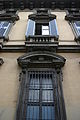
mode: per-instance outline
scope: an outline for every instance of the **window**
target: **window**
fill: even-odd
[[[75,40],[80,40],[80,21],[73,21],[75,22],[71,22],[71,26],[74,34],[75,36]]]
[[[12,23],[5,21],[1,21],[0,24],[0,38],[8,39],[8,34],[11,28],[12,24]]]
[[[23,56],[18,58],[18,64],[22,67],[22,71],[20,75],[20,78],[21,82],[18,106],[16,120],[66,120],[65,106],[64,103],[62,87],[62,77],[61,66],[62,68],[65,62],[65,59],[62,57],[58,55],[56,55],[50,52],[44,51],[45,52],[40,51],[36,51],[34,52],[30,52]]]
[[[36,35],[49,35],[50,34],[49,31],[49,24],[48,23],[44,24],[46,23],[43,23],[39,24],[41,23],[36,23],[35,34]]]
[[[80,21],[76,21],[73,23],[77,33],[78,33],[79,37],[80,35]]]
[[[79,9],[71,9],[67,11],[67,15],[65,16],[65,20],[68,20],[70,24],[75,37],[76,42],[77,41],[80,41],[80,13]]]
[[[38,35],[49,35],[57,38],[59,36],[57,26],[56,19],[46,23],[42,22],[44,23],[35,23],[35,21],[29,19],[28,22],[26,33],[26,35],[24,36],[28,37]]]
[[[57,40],[59,36],[59,35],[57,27],[56,19],[55,15],[51,15],[47,10],[46,14],[45,11],[40,12],[42,11],[38,11],[38,13],[34,14],[33,14],[30,16],[29,17],[27,26],[26,35],[25,33],[26,40],[28,38],[37,37],[35,36],[41,37],[45,37],[43,36],[47,37],[51,37],[56,39]]]
[[[54,80],[54,72],[50,71],[29,71],[28,73],[28,77],[29,83],[28,88],[25,94],[26,94],[26,98],[25,101],[27,102],[25,111],[26,115],[26,120],[30,120],[28,119],[33,120],[55,120],[55,101],[54,97],[55,95],[54,82],[53,78]],[[29,91],[28,95],[27,96],[27,91]]]

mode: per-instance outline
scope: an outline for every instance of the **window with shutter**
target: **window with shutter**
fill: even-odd
[[[45,37],[43,36],[47,37],[51,37],[57,40],[59,37],[59,36],[56,20],[56,16],[54,15],[50,15],[52,14],[48,13],[48,10],[45,14],[45,11],[40,12],[42,11],[38,11],[38,13],[34,14],[33,14],[30,16],[29,17],[27,26],[26,35],[25,33],[26,39],[30,38],[34,37],[33,38],[37,36],[38,37]]]
[[[7,21],[1,21],[0,24],[0,38],[7,39],[8,39],[8,35],[10,30],[12,26],[12,23],[11,23]]]
[[[70,9],[67,11],[67,15],[65,16],[65,20],[68,20],[74,34],[74,39],[79,42],[80,42],[80,13],[79,9]]]

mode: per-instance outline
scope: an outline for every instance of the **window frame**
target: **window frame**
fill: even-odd
[[[62,56],[56,55],[51,52],[44,51],[46,52],[38,51],[34,51],[36,52],[31,52],[18,58],[18,64],[22,67],[22,71],[20,75],[20,82],[21,80],[20,86],[19,97],[18,101],[18,105],[16,115],[16,120],[26,120],[25,116],[26,114],[25,110],[26,108],[25,109],[27,102],[26,100],[25,102],[25,96],[26,98],[25,94],[26,84],[28,84],[28,70],[30,70],[34,69],[34,71],[40,71],[38,70],[44,71],[48,71],[50,70],[55,71],[55,86],[54,88],[56,92],[55,97],[55,102],[56,112],[55,116],[56,114],[56,119],[54,120],[65,120],[67,119],[66,116],[65,106],[62,87],[62,82],[63,80],[61,67],[63,67],[65,62],[65,60]]]
[[[27,110],[26,109],[28,105],[31,106],[39,106],[39,112],[40,110],[39,119],[41,119],[42,115],[42,107],[45,106],[50,106],[54,108],[54,106],[56,110],[55,103],[54,101],[48,102],[42,102],[42,91],[41,87],[42,83],[41,82],[42,82],[42,78],[40,78],[40,90],[39,93],[40,91],[39,100],[38,102],[30,102],[26,99],[28,98],[26,97],[30,97],[28,95],[30,94],[26,94],[25,95],[24,101],[26,101],[27,100],[27,102],[24,109],[24,113],[26,113]],[[53,80],[53,73],[56,73],[55,72],[55,70],[48,70],[43,68],[42,71],[40,68],[38,69],[33,68],[35,69],[28,70],[27,75],[28,79],[27,77],[28,80],[27,87],[28,85],[27,89],[28,93],[29,93],[29,86],[30,78],[28,76],[29,74],[28,73],[32,71],[33,73],[37,72],[35,73],[41,73],[39,74],[43,73],[41,74],[45,73],[43,72],[47,73],[51,72],[52,78],[52,82],[54,81],[55,84],[55,80]],[[53,95],[55,90],[53,87],[52,91],[53,89]],[[23,115],[26,117],[26,114]],[[54,78],[55,78],[55,77],[54,76]],[[54,84],[52,84],[52,85],[53,85]],[[25,91],[25,93],[26,93],[26,92]],[[52,118],[52,120],[53,120],[53,119]],[[54,75],[55,75],[55,74],[54,74]]]
[[[29,39],[34,39],[35,37],[35,40],[37,36],[37,39],[41,41],[42,37],[45,37],[47,40],[47,38],[51,38],[55,40],[56,42],[58,40],[59,36],[57,24],[56,19],[56,15],[52,15],[49,10],[48,12],[47,10],[46,14],[45,11],[39,11],[41,12],[38,11],[34,14],[32,14],[28,16],[28,20],[27,29],[25,35],[26,40],[29,41],[31,40]],[[42,35],[42,33],[37,34],[35,33],[36,31],[36,26],[37,24],[41,25],[48,24],[49,26],[49,35]],[[30,23],[30,21],[32,21],[31,24]],[[32,24],[33,22],[33,25],[30,25]],[[28,27],[31,26],[30,28]],[[30,32],[33,31],[32,33]]]

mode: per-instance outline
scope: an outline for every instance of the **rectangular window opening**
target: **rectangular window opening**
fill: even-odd
[[[52,70],[51,72],[49,71],[31,71],[29,72],[28,73],[29,84],[28,87],[29,85],[28,90],[29,92],[27,98],[28,96],[27,100],[26,111],[26,120],[55,120],[55,112],[54,97],[54,92],[53,77],[54,76]],[[49,28],[47,27],[43,27],[43,29],[45,28]]]
[[[28,40],[31,38],[35,38],[35,42],[36,40],[40,40],[45,41],[45,38],[55,38],[53,39],[58,40],[59,36],[58,30],[57,26],[56,19],[50,20],[51,21],[47,20],[46,21],[44,20],[39,20],[35,21],[30,19],[28,21],[27,28],[25,36],[26,36],[26,39],[29,38]]]
[[[36,23],[35,34],[36,35],[49,35],[49,24],[48,23],[46,24],[43,23],[43,24]]]

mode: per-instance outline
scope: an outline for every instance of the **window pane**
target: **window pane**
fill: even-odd
[[[48,79],[46,78],[45,80],[45,77],[42,81],[42,89],[53,89],[52,83],[52,79]]]
[[[55,120],[55,111],[54,106],[42,106],[42,120]]]
[[[49,35],[49,26],[42,26],[42,35]]]
[[[29,90],[29,97],[28,101],[31,102],[39,102],[39,90]]]
[[[48,29],[49,31],[49,26],[43,26],[42,24],[42,31],[43,29],[47,30]]]
[[[3,27],[8,27],[9,23],[10,22],[5,22],[7,21],[3,22],[2,28]]]
[[[49,35],[49,30],[42,30],[42,35]]]
[[[75,21],[76,26],[79,27],[80,27],[80,21]]]
[[[39,89],[39,79],[37,78],[33,79],[35,78],[31,79],[30,80],[30,87],[28,88],[35,89]]]
[[[43,90],[42,93],[42,102],[53,102],[53,90]]]
[[[54,105],[53,107],[54,100],[53,89],[52,74],[51,74],[47,72],[39,72],[37,75],[37,72],[32,72],[32,75],[30,72],[29,81],[30,81],[29,84],[29,90],[28,103],[29,101],[28,105],[31,105],[27,107],[27,119],[30,120],[40,120],[38,119],[45,120],[54,120]],[[40,108],[41,116],[39,116],[39,111]],[[37,115],[38,114],[38,116],[38,117],[34,117],[37,116]],[[37,112],[38,112],[38,113],[35,113]]]
[[[27,119],[25,120],[38,120],[39,118],[39,106],[27,106],[27,118],[26,116]]]

